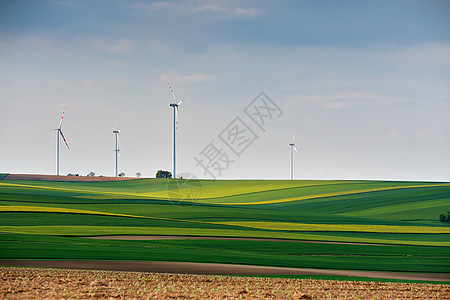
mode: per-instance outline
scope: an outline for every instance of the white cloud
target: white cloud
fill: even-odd
[[[397,130],[391,130],[387,132],[387,137],[393,139],[398,138],[400,134],[401,133]]]
[[[39,35],[28,35],[26,36],[22,36],[11,39],[0,39],[0,48],[9,48],[7,47],[16,48],[29,48],[46,50],[52,48],[54,43],[52,39],[48,37]]]
[[[304,101],[315,102],[320,103],[324,108],[333,109],[339,109],[351,107],[365,107],[384,106],[388,106],[396,104],[402,101],[400,99],[388,96],[384,96],[369,92],[351,92],[347,93],[341,93],[330,95],[323,95],[301,96],[296,97],[296,100],[300,101]]]
[[[194,12],[205,11],[213,11],[226,12],[227,10],[223,7],[222,7],[215,5],[200,5],[194,8],[193,9]]]
[[[400,49],[399,54],[396,58],[402,62],[421,63],[419,62],[425,63],[428,65],[450,65],[450,44],[436,43],[430,44],[424,44],[414,47],[404,49]]]
[[[128,83],[128,79],[124,78],[98,79],[94,79],[90,79],[82,80],[67,80],[59,82],[58,85],[64,88],[69,89],[75,89],[79,90],[94,89],[99,90],[119,85]]]
[[[235,8],[229,8],[217,5],[212,5],[206,4],[204,5],[200,5],[192,9],[192,11],[197,13],[198,12],[208,11],[219,12],[234,15],[240,15],[253,16],[258,14],[260,12],[256,9],[252,8],[243,8],[239,7]]]
[[[260,12],[256,9],[251,8],[247,9],[246,9],[238,7],[238,8],[235,9],[234,12],[239,14],[252,15],[256,15]]]
[[[99,50],[115,54],[123,54],[129,52],[132,48],[132,44],[129,40],[125,39],[122,39],[114,41],[107,40],[103,39],[92,39],[94,40],[87,41],[87,45],[89,48],[93,48]]]
[[[57,106],[58,108],[62,110],[62,109],[67,108],[74,108],[78,106],[79,104],[78,100],[73,102],[67,102],[59,103]]]
[[[416,137],[420,138],[424,138],[428,136],[432,133],[433,133],[434,130],[429,128],[427,129],[418,129],[416,132]]]
[[[140,10],[152,11],[157,10],[165,9],[169,7],[170,5],[170,3],[166,1],[160,1],[152,3],[137,1],[131,6],[134,8]]]
[[[160,75],[160,79],[164,81],[164,82],[168,82],[175,83],[180,82],[188,84],[192,84],[196,83],[207,82],[214,80],[215,78],[213,75],[204,73],[196,73],[184,75],[170,74],[165,73]]]

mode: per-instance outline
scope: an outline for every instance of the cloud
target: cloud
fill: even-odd
[[[86,89],[103,89],[119,85],[128,83],[128,80],[125,78],[112,78],[110,79],[97,79],[75,80],[68,80],[59,82],[58,85],[64,88],[69,89],[85,90]]]
[[[384,96],[369,92],[351,92],[349,93],[340,93],[332,95],[322,95],[302,96],[296,97],[296,101],[303,101],[316,102],[322,104],[323,108],[334,109],[340,109],[352,107],[367,107],[384,106],[388,106],[396,104],[400,102],[399,99],[387,96]]]
[[[68,102],[60,103],[58,104],[57,107],[62,110],[62,109],[67,108],[74,108],[78,106],[79,104],[78,100],[73,102],[67,103]]]
[[[431,43],[429,44],[424,44],[419,46],[408,48],[403,50],[397,58],[402,62],[423,62],[427,64],[444,65],[450,65],[450,44],[440,43]]]
[[[192,9],[192,11],[196,13],[199,12],[208,11],[224,13],[234,15],[240,15],[253,16],[258,14],[260,12],[256,9],[250,8],[243,8],[239,7],[235,8],[227,8],[222,6],[205,4],[207,5],[200,5]]]
[[[416,137],[420,138],[424,138],[428,136],[434,132],[434,130],[432,129],[418,129],[416,132]]]
[[[386,135],[388,138],[395,139],[399,137],[400,133],[398,130],[392,130],[388,131]]]
[[[50,3],[57,5],[64,6],[70,8],[80,8],[85,7],[86,3],[82,1],[72,0],[51,0]]]
[[[0,39],[0,48],[14,47],[25,48],[41,49],[45,50],[53,48],[53,39],[45,36],[37,35],[30,35],[28,36],[21,36],[16,38],[10,39]]]
[[[194,12],[207,11],[211,11],[226,12],[227,10],[223,7],[222,7],[215,5],[200,5],[194,8],[193,9]]]
[[[256,15],[260,12],[256,9],[251,8],[247,9],[246,9],[238,7],[238,8],[235,9],[234,12],[239,14],[250,15]]]
[[[131,6],[135,9],[140,10],[152,11],[156,10],[160,10],[168,8],[170,5],[170,3],[166,1],[160,1],[152,3],[137,1]]]
[[[204,82],[208,82],[214,80],[215,78],[213,75],[204,73],[193,73],[195,74],[181,75],[176,75],[162,74],[160,75],[160,79],[166,82],[172,82],[176,83],[177,82],[191,84]]]
[[[126,39],[122,39],[114,41],[102,39],[92,39],[94,40],[87,41],[87,47],[107,52],[114,54],[123,54],[128,52],[132,50],[132,45],[130,41]]]

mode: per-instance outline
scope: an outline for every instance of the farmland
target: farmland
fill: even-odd
[[[307,279],[240,277],[201,275],[165,274],[129,272],[41,269],[0,268],[0,278],[4,280],[0,288],[0,295],[9,299],[67,299],[71,298],[80,299],[94,298],[108,299],[112,298],[129,299],[259,299],[396,299],[447,299],[450,295],[449,285],[437,284],[381,282],[321,280]]]
[[[450,183],[369,181],[352,181],[192,180],[144,179],[110,182],[73,182],[18,180],[9,180],[0,180],[0,233],[0,260],[137,261],[213,263],[279,267],[382,272],[439,273],[440,278],[449,278],[450,262],[450,224],[439,222],[438,215],[450,210]],[[118,236],[123,238],[91,239],[87,237]]]

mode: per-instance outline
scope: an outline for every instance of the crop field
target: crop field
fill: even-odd
[[[450,289],[448,285],[438,284],[353,281],[345,281],[283,278],[219,276],[204,275],[164,274],[147,273],[76,270],[10,268],[0,267],[0,278],[4,281],[0,287],[0,295],[8,299],[109,299],[113,298],[126,299],[381,299],[448,299],[450,295]]]
[[[73,182],[10,180],[0,179],[0,260],[146,261],[236,264],[241,265],[381,272],[435,273],[450,280],[450,225],[439,221],[439,215],[450,210],[450,183],[369,181],[357,181],[199,180],[143,179],[110,182]],[[197,240],[191,237],[205,237]]]

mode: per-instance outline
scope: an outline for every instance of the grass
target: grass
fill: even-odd
[[[405,226],[377,225],[355,224],[313,224],[301,223],[279,222],[223,222],[218,224],[237,226],[262,229],[286,231],[314,231],[337,232],[356,232],[379,233],[402,233],[406,234],[413,233],[428,234],[443,233],[450,234],[450,227],[436,227],[414,226],[413,225]]]
[[[424,272],[448,272],[450,268],[450,224],[438,222],[439,213],[450,210],[450,183],[366,181],[300,181],[244,180],[217,181],[209,180],[180,181],[163,179],[142,179],[116,182],[62,182],[9,180],[0,182],[0,233],[0,259],[80,259],[145,260],[212,262],[269,265],[274,266]],[[89,240],[78,237],[97,235],[169,235],[270,238],[334,242],[384,244],[401,246],[307,244],[277,241],[168,240],[162,241],[121,241]],[[196,198],[190,198],[195,191]]]
[[[231,275],[237,277],[245,277],[268,278],[275,278],[298,279],[315,280],[344,281],[379,282],[404,283],[414,283],[437,284],[442,284],[447,285],[450,283],[443,281],[433,281],[413,280],[395,279],[377,278],[377,279],[366,277],[344,276],[322,275]]]

